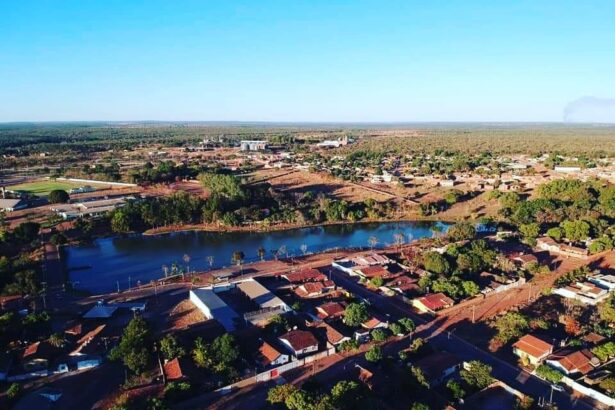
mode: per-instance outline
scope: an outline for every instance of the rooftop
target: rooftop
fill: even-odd
[[[526,353],[533,357],[539,358],[548,355],[552,351],[553,347],[552,345],[532,335],[525,335],[512,345],[513,347]]]
[[[316,338],[311,332],[302,330],[293,330],[283,335],[279,336],[279,339],[286,340],[295,351],[299,351],[308,348],[308,347],[318,345],[318,342]]]

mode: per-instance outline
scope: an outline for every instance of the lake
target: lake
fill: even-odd
[[[116,290],[118,285],[122,289],[152,280],[164,276],[163,265],[170,269],[174,264],[184,270],[188,264],[190,271],[201,271],[209,269],[208,257],[213,255],[213,267],[231,266],[232,253],[239,250],[245,253],[245,263],[258,260],[258,249],[262,246],[266,251],[266,259],[273,259],[275,251],[284,246],[289,256],[303,254],[302,247],[311,253],[337,248],[369,247],[369,238],[374,237],[378,239],[377,248],[395,244],[394,234],[404,233],[405,242],[433,236],[435,231],[446,231],[448,224],[440,222],[385,222],[348,224],[296,229],[266,233],[248,232],[221,233],[197,231],[190,231],[150,236],[134,235],[102,238],[85,245],[65,248],[65,261],[70,278],[78,289],[84,289],[96,293]],[[191,258],[187,265],[183,259],[185,254]]]

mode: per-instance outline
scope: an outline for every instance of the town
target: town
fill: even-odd
[[[20,409],[41,406],[112,409],[135,408],[414,408],[608,408],[615,405],[615,230],[615,162],[603,152],[559,149],[557,154],[522,145],[504,154],[495,147],[478,155],[466,151],[403,147],[428,141],[431,129],[420,130],[423,136],[377,136],[380,130],[252,130],[268,134],[255,139],[205,126],[194,129],[211,137],[190,136],[168,145],[141,138],[139,144],[130,144],[135,128],[114,128],[125,136],[110,148],[82,151],[78,145],[51,151],[48,145],[12,146],[10,140],[3,144],[0,261],[2,293],[0,300],[2,402]],[[476,130],[476,139],[486,146],[493,139]],[[581,137],[596,138],[592,130],[579,130]],[[153,250],[129,260],[126,253],[143,252]],[[576,137],[562,137],[573,148]],[[398,138],[396,148],[389,147],[390,138]],[[608,140],[600,150],[612,151]]]

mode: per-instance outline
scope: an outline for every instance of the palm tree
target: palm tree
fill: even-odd
[[[405,239],[405,237],[403,233],[400,232],[393,235],[395,244],[397,245],[399,252],[399,250],[404,243]]]
[[[210,269],[212,268],[214,261],[214,256],[212,255],[208,256],[207,255],[207,260],[209,264]]]
[[[59,348],[63,347],[66,342],[66,340],[63,334],[59,333],[55,333],[50,336],[48,340],[49,344],[57,348]]]
[[[258,255],[262,262],[263,260],[264,262],[265,254],[266,256],[266,251],[264,247],[260,246],[258,249]]]
[[[370,236],[368,240],[368,243],[372,251],[374,248],[378,243],[378,238],[374,236]]]
[[[236,263],[240,268],[240,273],[242,273],[242,264],[245,256],[243,252],[243,251],[238,250],[233,252],[231,260],[232,263]]]
[[[308,248],[307,244],[302,244],[300,247],[301,250],[304,256],[306,255]]]
[[[190,273],[189,264],[191,260],[191,258],[188,254],[184,254],[183,256],[183,260],[186,265],[186,269],[188,274]]]
[[[162,265],[162,269],[164,274],[165,279],[168,275],[168,272],[169,270],[167,265]]]

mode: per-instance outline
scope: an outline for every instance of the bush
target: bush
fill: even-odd
[[[54,190],[49,193],[48,198],[49,203],[55,204],[56,203],[67,203],[70,199],[69,195],[66,191],[58,189],[59,190]]]
[[[552,383],[557,383],[562,380],[563,374],[557,370],[550,367],[550,366],[542,364],[536,370],[536,374],[540,377]]]
[[[376,329],[371,332],[371,336],[374,341],[379,342],[386,340],[387,336],[385,332],[381,329]]]
[[[17,383],[12,383],[6,392],[7,397],[9,400],[13,400],[17,398],[21,392],[21,386]]]
[[[374,363],[379,361],[382,360],[383,356],[382,349],[378,346],[372,346],[365,354],[365,359],[370,362]]]

